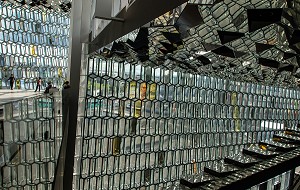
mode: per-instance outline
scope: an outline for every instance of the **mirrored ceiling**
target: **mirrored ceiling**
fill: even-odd
[[[289,1],[267,0],[190,0],[189,3],[183,5],[160,16],[145,26],[117,40],[108,46],[98,51],[99,55],[106,58],[112,58],[118,61],[135,62],[156,67],[162,67],[174,70],[178,70],[187,72],[256,83],[263,83],[269,85],[278,85],[282,86],[293,87],[297,85],[297,81],[300,77],[300,68],[299,70],[300,59],[299,55],[300,49],[300,39],[299,20],[300,0]]]
[[[18,6],[24,6],[30,8],[34,8],[52,10],[58,12],[69,12],[71,8],[71,6],[72,0],[1,0],[2,3],[11,3]]]

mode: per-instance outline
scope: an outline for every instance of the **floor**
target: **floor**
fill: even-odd
[[[21,90],[13,89],[15,90],[5,89],[0,89],[0,105],[2,104],[6,104],[6,103],[14,101],[21,100],[25,98],[31,97],[38,96],[44,93],[42,92],[44,91],[38,92],[34,92],[34,90]]]

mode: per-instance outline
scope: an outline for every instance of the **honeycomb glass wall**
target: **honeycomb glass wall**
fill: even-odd
[[[124,189],[143,188],[156,189],[162,187],[166,187],[176,181],[184,174],[189,174],[202,171],[204,166],[210,165],[226,156],[238,153],[248,144],[257,143],[261,140],[268,139],[276,132],[284,130],[284,126],[296,126],[299,121],[298,113],[300,94],[298,90],[243,82],[239,82],[218,78],[180,72],[125,62],[118,62],[111,59],[91,58],[88,67],[85,118],[81,129],[77,135],[82,137],[78,158],[80,163],[75,171],[79,171],[79,176],[77,183],[79,189]]]
[[[15,75],[15,88],[20,89],[35,89],[36,85],[36,79],[40,76],[44,82],[41,86],[45,86],[48,81],[50,81],[56,86],[61,86],[67,76],[69,36],[69,26],[70,22],[68,13],[62,13],[34,8],[27,6],[13,5],[13,4],[1,1],[0,6],[1,23],[0,40],[0,88],[6,88],[10,85],[7,80],[11,73]]]

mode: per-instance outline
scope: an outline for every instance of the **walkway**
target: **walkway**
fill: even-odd
[[[24,99],[25,98],[33,97],[38,96],[44,93],[42,92],[44,91],[38,92],[34,92],[34,90],[19,90],[13,89],[15,90],[4,89],[0,89],[0,105],[3,104],[10,102],[11,102]]]

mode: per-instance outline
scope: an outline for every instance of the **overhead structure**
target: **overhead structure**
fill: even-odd
[[[12,3],[18,6],[25,6],[29,8],[38,8],[42,9],[51,10],[59,12],[69,12],[71,8],[71,6],[72,0],[0,0],[5,3],[5,2]]]
[[[175,70],[185,68],[186,72],[197,74],[204,74],[224,78],[230,78],[237,81],[260,82],[270,85],[295,86],[300,72],[299,66],[300,62],[299,54],[300,52],[299,24],[297,20],[299,8],[296,0],[294,3],[278,2],[274,3],[272,0],[256,1],[236,1],[232,2],[222,1],[200,1],[190,0],[188,3],[177,7],[154,19],[139,29],[132,32],[114,41],[120,43],[130,49],[120,57],[119,61],[129,61],[143,62],[144,65],[150,65],[158,67],[164,67]],[[100,40],[106,37],[105,33],[101,33],[92,43],[90,50],[92,52],[98,48],[98,53],[103,56],[103,45],[111,42]],[[130,43],[137,35],[137,40],[143,30],[148,32],[147,39],[144,35],[143,46],[143,57]],[[109,57],[118,57],[118,55],[111,52]],[[267,75],[264,70],[268,70]],[[123,23],[117,23],[121,26]]]
[[[95,34],[92,33],[91,36],[95,36],[91,41],[90,49],[90,53],[95,51],[104,46],[142,26],[146,24],[157,17],[175,8],[188,1],[189,0],[174,0],[170,1],[150,0],[152,1],[144,0],[136,0],[132,3],[123,8],[113,18],[112,15],[113,13],[110,11],[104,11],[107,9],[111,9],[113,1],[109,3],[103,0],[99,0],[96,4],[96,9],[93,17],[105,20],[111,20],[106,27],[102,29],[99,33]],[[103,10],[105,14],[103,16]],[[103,24],[102,22],[99,23]]]

